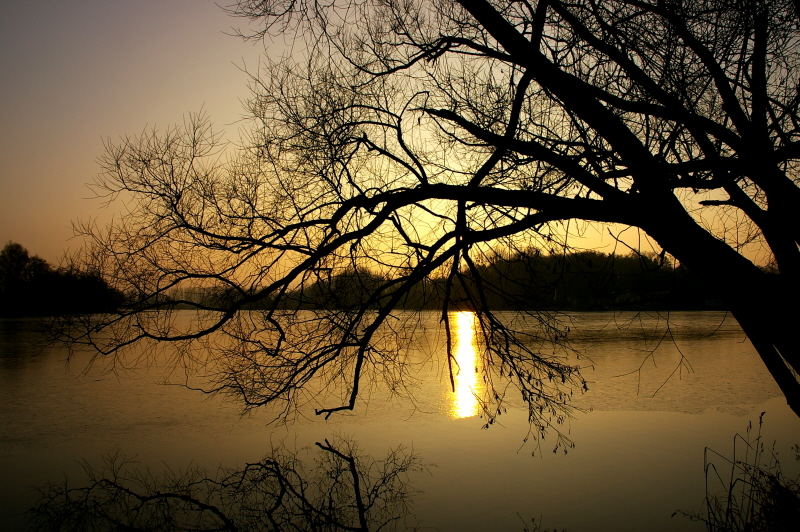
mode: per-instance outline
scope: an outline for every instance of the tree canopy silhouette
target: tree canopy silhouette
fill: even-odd
[[[250,39],[290,38],[294,42],[284,57],[266,57],[252,77],[252,132],[235,155],[224,159],[219,142],[205,120],[195,117],[166,132],[151,131],[107,145],[98,192],[123,199],[129,213],[106,231],[88,230],[110,280],[128,293],[138,293],[138,305],[105,324],[94,324],[82,338],[108,354],[142,339],[188,341],[222,332],[238,347],[227,349],[215,390],[238,394],[248,407],[293,398],[312,380],[345,381],[351,390],[341,405],[317,409],[322,415],[354,406],[363,375],[399,364],[391,316],[406,294],[434,275],[447,278],[437,285],[444,319],[452,306],[473,308],[480,318],[486,374],[509,380],[528,402],[531,422],[543,429],[562,418],[571,385],[582,383],[578,371],[558,352],[544,346],[559,334],[551,314],[535,314],[539,330],[514,331],[491,310],[481,265],[494,248],[564,250],[583,221],[638,227],[703,281],[706,290],[729,306],[795,411],[800,412],[800,349],[792,329],[800,274],[798,160],[800,153],[800,36],[796,3],[785,0],[519,0],[329,0],[240,0],[228,9],[248,21]],[[318,285],[344,271],[368,273],[348,284],[367,293],[351,306],[303,317],[281,310],[280,299],[304,286]],[[173,303],[211,312],[193,327],[176,332],[164,326],[165,314],[143,312],[163,307],[163,296],[182,293]],[[191,297],[193,285],[223,286],[228,296],[216,305]],[[770,255],[777,273],[769,276],[750,259],[754,247]],[[487,416],[498,413],[504,385],[487,387]],[[256,317],[238,312],[256,300],[273,302]]]

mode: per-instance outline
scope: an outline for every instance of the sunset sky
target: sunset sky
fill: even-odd
[[[0,245],[13,239],[54,264],[68,248],[80,245],[72,238],[72,222],[105,216],[100,201],[87,199],[92,194],[85,185],[98,173],[97,157],[102,154],[102,140],[140,132],[145,126],[166,126],[181,120],[184,114],[204,109],[217,128],[234,138],[243,112],[242,99],[247,96],[247,79],[240,69],[242,63],[253,68],[263,48],[225,34],[242,22],[229,16],[211,0],[36,0],[6,0],[0,3],[0,68],[2,72],[0,114],[3,123],[0,133]]]

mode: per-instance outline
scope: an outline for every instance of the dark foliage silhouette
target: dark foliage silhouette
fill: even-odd
[[[108,312],[116,310],[123,302],[122,294],[108,286],[98,271],[81,270],[74,268],[53,268],[45,261],[37,256],[31,256],[21,244],[10,242],[0,252],[0,315],[10,316],[19,315],[54,315],[75,313]]]
[[[495,256],[488,263],[475,265],[487,307],[494,310],[632,310],[655,309],[659,310],[720,309],[725,305],[703,290],[702,281],[685,268],[676,268],[663,258],[641,255],[608,255],[593,251],[548,255],[529,251]],[[347,270],[287,294],[282,300],[286,308],[308,309],[351,308],[363,302],[390,279],[369,271]],[[398,308],[415,310],[443,308],[448,276],[435,276],[424,280],[412,287],[398,304]],[[465,303],[464,308],[470,309],[468,293],[477,290],[468,277],[465,282],[467,290],[460,284],[451,288],[449,306],[459,309],[459,302]],[[237,296],[224,289],[220,291],[209,290],[203,295],[210,305]],[[247,305],[249,309],[270,308],[272,300],[255,301]]]

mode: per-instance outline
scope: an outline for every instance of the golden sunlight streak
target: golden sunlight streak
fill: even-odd
[[[454,331],[455,337],[455,347],[453,353],[454,359],[453,368],[455,389],[452,393],[452,398],[450,412],[451,417],[458,419],[476,416],[479,412],[479,404],[477,396],[479,389],[479,381],[477,371],[477,356],[475,326],[475,316],[473,312],[464,311],[455,313],[450,315],[451,326],[455,325]]]

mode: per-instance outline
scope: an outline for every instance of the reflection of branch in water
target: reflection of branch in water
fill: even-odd
[[[536,518],[531,518],[529,523],[519,514],[516,515],[521,519],[522,527],[522,532],[566,532],[566,529],[562,529],[560,530],[555,528],[551,529],[545,528],[542,527],[542,520],[541,515],[538,519]]]
[[[148,473],[135,473],[130,462],[113,457],[105,470],[97,471],[87,466],[88,482],[85,487],[51,486],[45,489],[40,500],[31,513],[35,528],[43,530],[276,530],[360,530],[405,529],[408,525],[410,491],[407,485],[407,473],[419,469],[419,460],[401,448],[391,450],[384,460],[378,461],[358,456],[352,442],[316,443],[322,451],[315,459],[313,467],[305,469],[297,454],[279,450],[273,451],[272,456],[255,463],[248,463],[242,470],[221,472],[213,478],[196,469],[158,481]]]
[[[645,355],[636,369],[615,376],[622,377],[634,374],[637,376],[637,396],[641,391],[643,370],[647,362],[651,362],[653,367],[657,367],[656,353],[662,345],[671,344],[680,357],[672,369],[655,389],[649,397],[655,397],[658,393],[671,379],[677,375],[679,379],[686,373],[692,373],[694,370],[689,360],[679,346],[673,325],[670,320],[670,313],[668,310],[664,316],[659,312],[655,312],[656,322],[651,331],[646,330],[641,312],[637,312],[632,319],[628,320],[630,324],[638,320],[642,328],[642,339],[646,344],[654,340],[656,344],[644,349]],[[666,320],[663,329],[660,324],[662,317]]]

